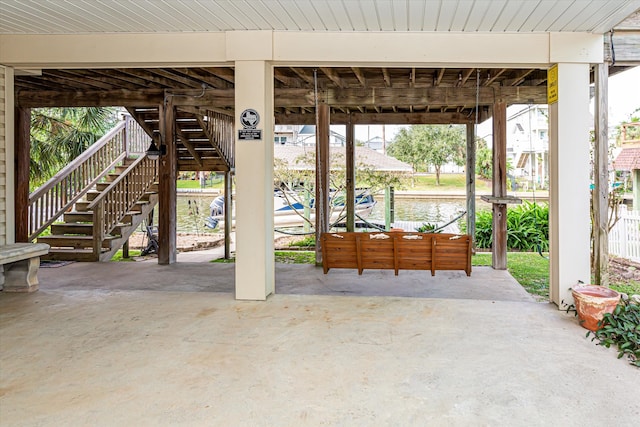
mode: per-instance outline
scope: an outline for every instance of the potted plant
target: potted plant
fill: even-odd
[[[620,301],[620,293],[607,287],[595,285],[580,284],[572,288],[572,293],[575,303],[575,307],[580,323],[583,327],[592,331],[596,331],[600,328],[598,324],[604,317],[605,313],[612,313]]]

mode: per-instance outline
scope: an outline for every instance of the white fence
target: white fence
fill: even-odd
[[[609,234],[609,253],[617,256],[635,261],[640,262],[640,212],[627,210],[625,205],[620,205],[620,219],[612,229]]]

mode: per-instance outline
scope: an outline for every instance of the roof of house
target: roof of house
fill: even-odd
[[[636,169],[640,169],[640,147],[635,147],[631,148],[623,148],[618,155],[614,161],[613,164],[615,170],[630,171]]]
[[[362,163],[381,171],[390,172],[411,172],[412,168],[409,164],[388,156],[384,155],[366,147],[361,147],[357,146],[355,150],[356,164]],[[286,161],[292,168],[301,169],[307,169],[311,167],[303,164],[297,164],[297,159],[307,154],[315,155],[315,147],[308,147],[289,145],[274,145],[274,157]],[[338,154],[344,158],[345,154],[345,147],[330,147],[330,155]]]

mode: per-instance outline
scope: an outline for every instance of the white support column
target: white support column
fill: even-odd
[[[561,302],[572,304],[570,289],[580,280],[586,283],[590,282],[590,232],[589,125],[590,121],[589,104],[589,64],[575,64],[559,63],[558,68],[558,102],[549,105],[550,211],[550,299],[561,308]]]
[[[275,274],[273,216],[273,131],[274,127],[273,96],[273,70],[271,64],[266,61],[241,60],[235,62],[236,189],[235,201],[236,213],[236,299],[247,300],[264,300],[274,292]],[[238,130],[243,129],[240,119],[242,112],[248,109],[254,109],[259,115],[259,122],[255,128],[262,131],[262,140],[238,140]]]

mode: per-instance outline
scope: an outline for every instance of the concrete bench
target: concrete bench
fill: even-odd
[[[33,292],[38,290],[38,281],[37,274],[40,264],[40,256],[45,255],[49,252],[49,245],[42,243],[17,243],[9,245],[0,246],[0,288],[6,292]]]

